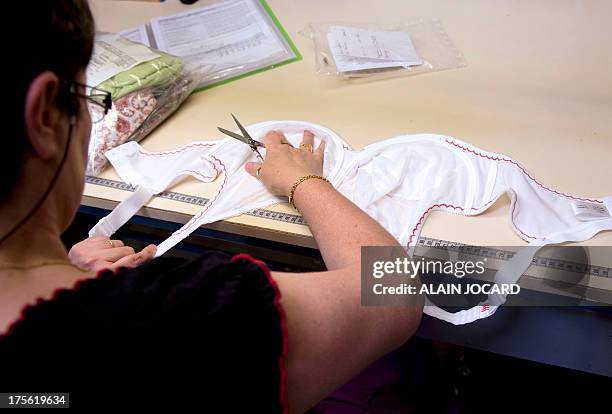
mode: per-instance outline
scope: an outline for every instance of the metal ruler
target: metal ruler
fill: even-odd
[[[263,209],[256,209],[245,213],[247,215],[278,221],[289,223],[305,225],[305,219],[300,215],[279,212]],[[209,199],[201,197],[174,192],[168,191],[164,191],[156,196],[165,199],[203,206],[209,201]],[[113,188],[131,192],[135,192],[135,187],[121,181],[90,176],[86,176],[86,182],[90,184]]]
[[[475,246],[454,242],[424,237],[420,237],[416,247],[436,248],[446,251],[465,254],[478,257],[495,259],[507,261],[513,257],[515,253],[511,251],[483,246]],[[532,265],[537,267],[557,270],[561,270],[593,276],[603,277],[612,279],[612,268],[607,267],[574,262],[567,260],[537,256],[532,259]]]
[[[420,237],[416,247],[442,248],[447,251],[459,252],[475,256],[493,258],[507,261],[513,256],[514,252],[500,249],[478,246],[474,246],[432,238]],[[583,264],[537,256],[533,260],[532,265],[546,268],[587,273],[593,276],[612,278],[612,268],[592,265],[582,269]],[[282,222],[305,225],[305,219],[299,215],[279,212],[263,209],[255,209],[244,214],[248,215]],[[169,191],[164,191],[156,196],[175,201],[203,206],[210,200],[206,198]],[[86,176],[86,183],[132,192],[136,191],[134,187],[121,181],[90,176]]]

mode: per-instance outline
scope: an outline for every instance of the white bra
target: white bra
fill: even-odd
[[[254,138],[260,140],[272,129],[282,131],[290,142],[297,147],[306,128],[315,134],[315,147],[321,139],[326,141],[324,174],[338,190],[378,222],[412,253],[427,215],[436,209],[463,215],[476,215],[483,212],[505,193],[511,196],[510,223],[517,235],[529,243],[529,247],[518,252],[495,276],[496,283],[515,283],[529,266],[538,248],[547,244],[587,240],[600,231],[612,229],[612,197],[596,198],[580,198],[550,189],[530,175],[519,163],[504,155],[487,152],[455,138],[430,134],[403,135],[372,144],[356,152],[339,136],[325,127],[302,121],[268,121],[246,127]],[[260,181],[247,173],[244,168],[245,162],[257,160],[250,148],[237,140],[229,138],[219,141],[199,141],[171,151],[153,153],[146,151],[137,143],[129,142],[105,153],[123,181],[138,189],[92,228],[89,235],[110,236],[127,221],[156,194],[166,190],[188,174],[203,182],[221,181],[217,190],[200,212],[158,246],[157,256],[162,255],[202,225],[242,214],[251,210],[286,201],[269,193]],[[463,324],[489,316],[505,301],[505,297],[490,295],[485,302],[473,308],[453,313],[445,311],[428,302],[424,308],[425,313],[455,324]]]

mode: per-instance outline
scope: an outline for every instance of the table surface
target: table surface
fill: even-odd
[[[608,47],[612,31],[607,18],[612,14],[612,2],[568,0],[529,2],[517,0],[472,0],[461,2],[438,0],[406,2],[393,0],[341,2],[317,0],[269,0],[270,6],[303,56],[303,60],[198,93],[190,97],[174,115],[140,143],[147,149],[153,151],[173,149],[194,140],[220,139],[217,125],[232,126],[230,112],[236,113],[244,124],[281,119],[306,120],[331,128],[357,149],[383,139],[403,134],[430,132],[454,136],[489,151],[505,154],[519,161],[540,181],[557,190],[583,197],[600,197],[612,194],[612,48]],[[465,68],[401,78],[355,84],[316,74],[312,41],[297,33],[311,22],[334,21],[376,23],[412,22],[421,19],[438,18],[469,64]],[[485,213],[476,217],[462,217],[440,212],[432,212],[423,229],[422,236],[479,245],[511,246],[524,244],[511,229],[509,222],[509,199],[504,197]],[[169,14],[212,3],[202,0],[190,7],[173,0],[158,3],[104,0],[90,0],[99,31],[118,31],[149,21],[152,17]],[[209,226],[221,230],[309,247],[316,246],[306,226],[244,215]],[[185,222],[202,207],[155,197],[140,215],[177,222]],[[129,194],[125,191],[87,183],[83,199],[83,205],[110,209]],[[189,179],[175,186],[172,191],[209,198],[218,184],[205,184]],[[612,246],[612,232],[605,232],[582,244]],[[277,205],[267,209],[296,214],[288,205]],[[118,180],[116,173],[109,167],[99,177]]]

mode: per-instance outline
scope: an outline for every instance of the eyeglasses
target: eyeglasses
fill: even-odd
[[[100,122],[112,107],[112,98],[111,93],[100,89],[76,82],[72,82],[70,88],[70,92],[78,96],[86,99],[88,109],[92,123]],[[85,94],[82,94],[77,91],[77,87],[81,87],[85,88]]]

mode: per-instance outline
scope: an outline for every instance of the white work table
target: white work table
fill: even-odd
[[[316,0],[302,1],[272,0],[268,3],[303,56],[302,60],[192,95],[175,114],[140,143],[149,151],[173,149],[194,140],[210,140],[222,138],[216,126],[232,126],[230,112],[237,114],[244,125],[269,120],[304,120],[320,124],[335,131],[357,149],[376,141],[402,134],[429,132],[454,136],[489,151],[503,153],[517,160],[534,176],[551,188],[581,197],[599,197],[612,194],[612,52],[609,46],[612,30],[606,19],[612,14],[612,3],[577,1],[540,2],[471,0],[461,3],[443,0],[406,2],[395,0],[341,2]],[[350,83],[316,74],[312,41],[298,33],[310,22],[336,21],[388,23],[412,21],[437,17],[468,62],[465,68],[409,77],[362,83]],[[524,244],[509,226],[509,198],[504,197],[479,217],[462,217],[436,211],[430,215],[422,232],[422,236],[478,245],[512,246]],[[119,31],[148,21],[153,17],[201,6],[212,2],[200,1],[191,7],[174,0],[159,3],[105,0],[91,0],[98,30]],[[207,226],[233,233],[308,247],[316,246],[306,226],[268,218],[245,215]],[[186,222],[201,206],[157,197],[139,215],[180,223]],[[87,183],[83,199],[83,205],[109,209],[130,192]],[[169,190],[208,199],[219,183],[206,184],[188,179]],[[600,235],[582,244],[612,246],[612,231]],[[271,212],[298,213],[286,204],[266,208]],[[99,175],[104,179],[119,180],[112,168],[108,168]]]

